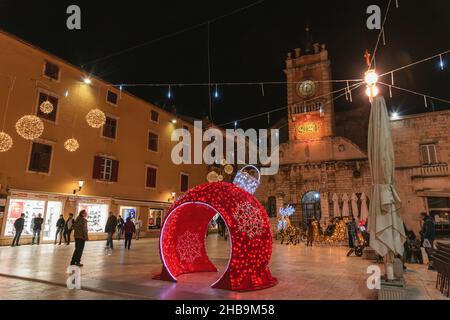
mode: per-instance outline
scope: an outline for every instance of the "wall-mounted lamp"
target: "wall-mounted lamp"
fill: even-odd
[[[168,199],[168,202],[174,202],[176,197],[176,192],[172,192],[171,194],[171,198]]]
[[[74,189],[73,192],[74,195],[76,195],[79,191],[80,193],[84,185],[84,181],[80,180],[79,182],[78,180],[78,189]]]
[[[88,77],[85,77],[83,80],[84,83],[88,85],[92,84],[92,80]]]
[[[171,122],[172,124],[176,124],[177,122],[177,120],[176,119],[172,119]]]

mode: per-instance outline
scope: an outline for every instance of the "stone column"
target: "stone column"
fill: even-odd
[[[321,224],[322,226],[326,226],[328,224],[329,218],[329,196],[328,192],[325,192],[321,194],[321,211],[322,215]]]

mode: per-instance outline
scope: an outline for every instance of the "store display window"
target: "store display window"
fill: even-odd
[[[19,218],[23,212],[25,215],[24,229],[21,236],[28,236],[32,235],[32,219],[40,214],[44,217],[44,213],[45,209],[46,201],[35,200],[21,199],[11,199],[9,203],[7,216],[4,231],[4,236],[9,237],[14,236],[14,224],[15,220]]]
[[[82,210],[86,210],[87,214],[88,226],[88,233],[103,233],[108,217],[108,212],[109,206],[105,204],[97,204],[80,203],[78,206],[78,213]]]
[[[125,222],[128,217],[130,217],[131,218],[133,222],[134,222],[137,216],[137,208],[135,207],[121,206],[120,209],[120,214],[124,220]]]
[[[63,212],[63,207],[61,202],[57,201],[48,201],[47,206],[45,218],[45,223],[43,231],[43,239],[46,240],[54,240],[55,238],[57,227],[56,229],[56,224],[60,216]]]
[[[149,209],[148,222],[148,230],[162,229],[161,228],[163,216],[163,210],[159,209]]]

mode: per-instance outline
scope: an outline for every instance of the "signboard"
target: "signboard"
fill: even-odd
[[[307,114],[303,115],[296,116],[295,129],[295,139],[302,141],[307,141],[319,139],[323,137],[323,118],[318,114]]]

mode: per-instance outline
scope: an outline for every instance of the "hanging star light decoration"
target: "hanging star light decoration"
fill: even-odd
[[[70,152],[74,152],[78,150],[79,146],[79,142],[75,138],[71,138],[71,139],[66,140],[64,144],[64,148],[68,151]]]
[[[4,132],[0,132],[0,152],[6,152],[11,149],[13,145],[13,141],[11,137],[11,136]]]
[[[40,108],[39,108],[41,112],[45,114],[49,114],[53,112],[54,108],[53,104],[49,101],[48,100],[41,103]]]
[[[23,138],[27,140],[33,140],[39,138],[42,134],[44,130],[44,126],[43,122],[39,117],[32,115],[26,115],[19,119],[16,123],[15,127],[18,134]]]
[[[100,128],[104,125],[106,121],[106,117],[104,113],[104,112],[97,108],[89,111],[89,112],[86,116],[86,120],[89,126],[96,129]]]

